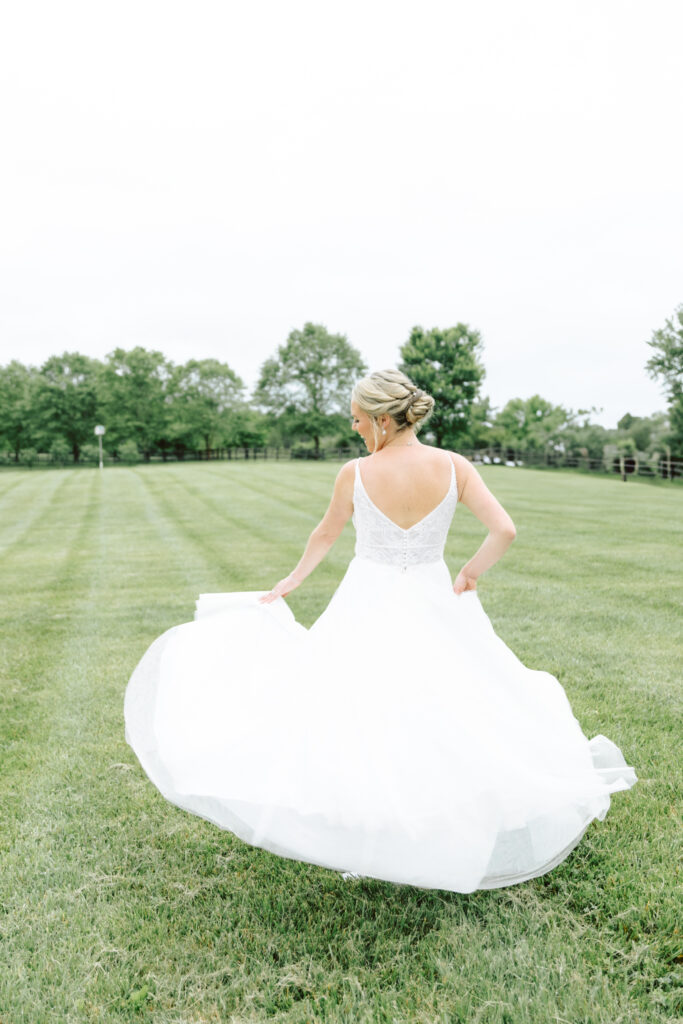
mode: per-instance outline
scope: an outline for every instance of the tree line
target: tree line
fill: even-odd
[[[293,332],[263,365],[255,388],[250,396],[241,377],[226,361],[196,358],[177,365],[157,350],[116,348],[102,361],[74,351],[50,357],[38,368],[15,360],[0,368],[0,460],[30,463],[39,451],[57,462],[89,460],[96,456],[93,429],[98,422],[106,426],[105,449],[110,457],[132,461],[158,454],[180,458],[199,449],[281,447],[318,458],[328,447],[356,447],[359,439],[350,431],[348,405],[352,384],[368,370],[360,353],[343,334],[332,334],[321,324],[308,323]],[[571,410],[538,396],[512,399],[496,410],[482,393],[485,372],[481,334],[463,322],[447,329],[414,327],[399,351],[398,366],[436,399],[435,411],[422,436],[435,445],[457,449],[552,453],[600,458],[610,446],[615,453],[652,455],[668,446],[672,455],[683,455],[683,305],[649,341],[654,352],[645,369],[666,385],[670,411],[640,418],[626,413],[613,431],[591,422],[592,409]]]

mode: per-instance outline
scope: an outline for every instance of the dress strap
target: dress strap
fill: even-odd
[[[360,475],[360,471],[359,467],[360,461],[360,456],[355,461],[354,493],[355,494],[358,489],[362,487],[362,479]]]
[[[455,485],[456,495],[458,497],[457,481],[455,469],[454,461],[450,452],[446,452],[451,468],[451,479],[450,486],[452,489]]]

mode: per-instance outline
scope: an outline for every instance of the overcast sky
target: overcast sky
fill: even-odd
[[[666,406],[659,386],[646,376],[647,340],[683,300],[683,5],[677,0],[449,0],[322,0],[52,1],[5,4],[0,23],[0,364],[15,358],[34,365],[66,349],[101,357],[116,346],[158,348],[175,361],[212,356],[228,362],[249,384],[290,331],[311,319],[347,336],[373,369],[393,365],[412,325],[447,327],[461,320],[482,331],[487,374],[483,391],[497,405],[536,393],[573,408],[602,407],[598,420],[610,427],[626,410],[643,416]]]

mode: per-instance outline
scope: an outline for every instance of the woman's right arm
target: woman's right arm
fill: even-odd
[[[353,492],[355,472],[355,460],[344,465],[337,476],[331,501],[325,514],[310,536],[303,554],[295,569],[269,592],[258,600],[262,603],[270,603],[294,590],[316,567],[325,556],[341,533],[346,523],[353,513]]]
[[[480,575],[495,564],[502,556],[515,538],[516,530],[511,518],[488,488],[475,467],[462,456],[450,453],[454,462],[459,492],[459,500],[488,528],[488,535],[474,556],[463,566],[454,582],[455,593],[476,589],[476,581]]]

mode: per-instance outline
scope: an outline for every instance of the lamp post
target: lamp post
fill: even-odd
[[[94,429],[94,434],[98,437],[99,445],[99,467],[101,471],[103,468],[103,457],[102,436],[106,433],[106,428],[102,425],[97,425]]]

